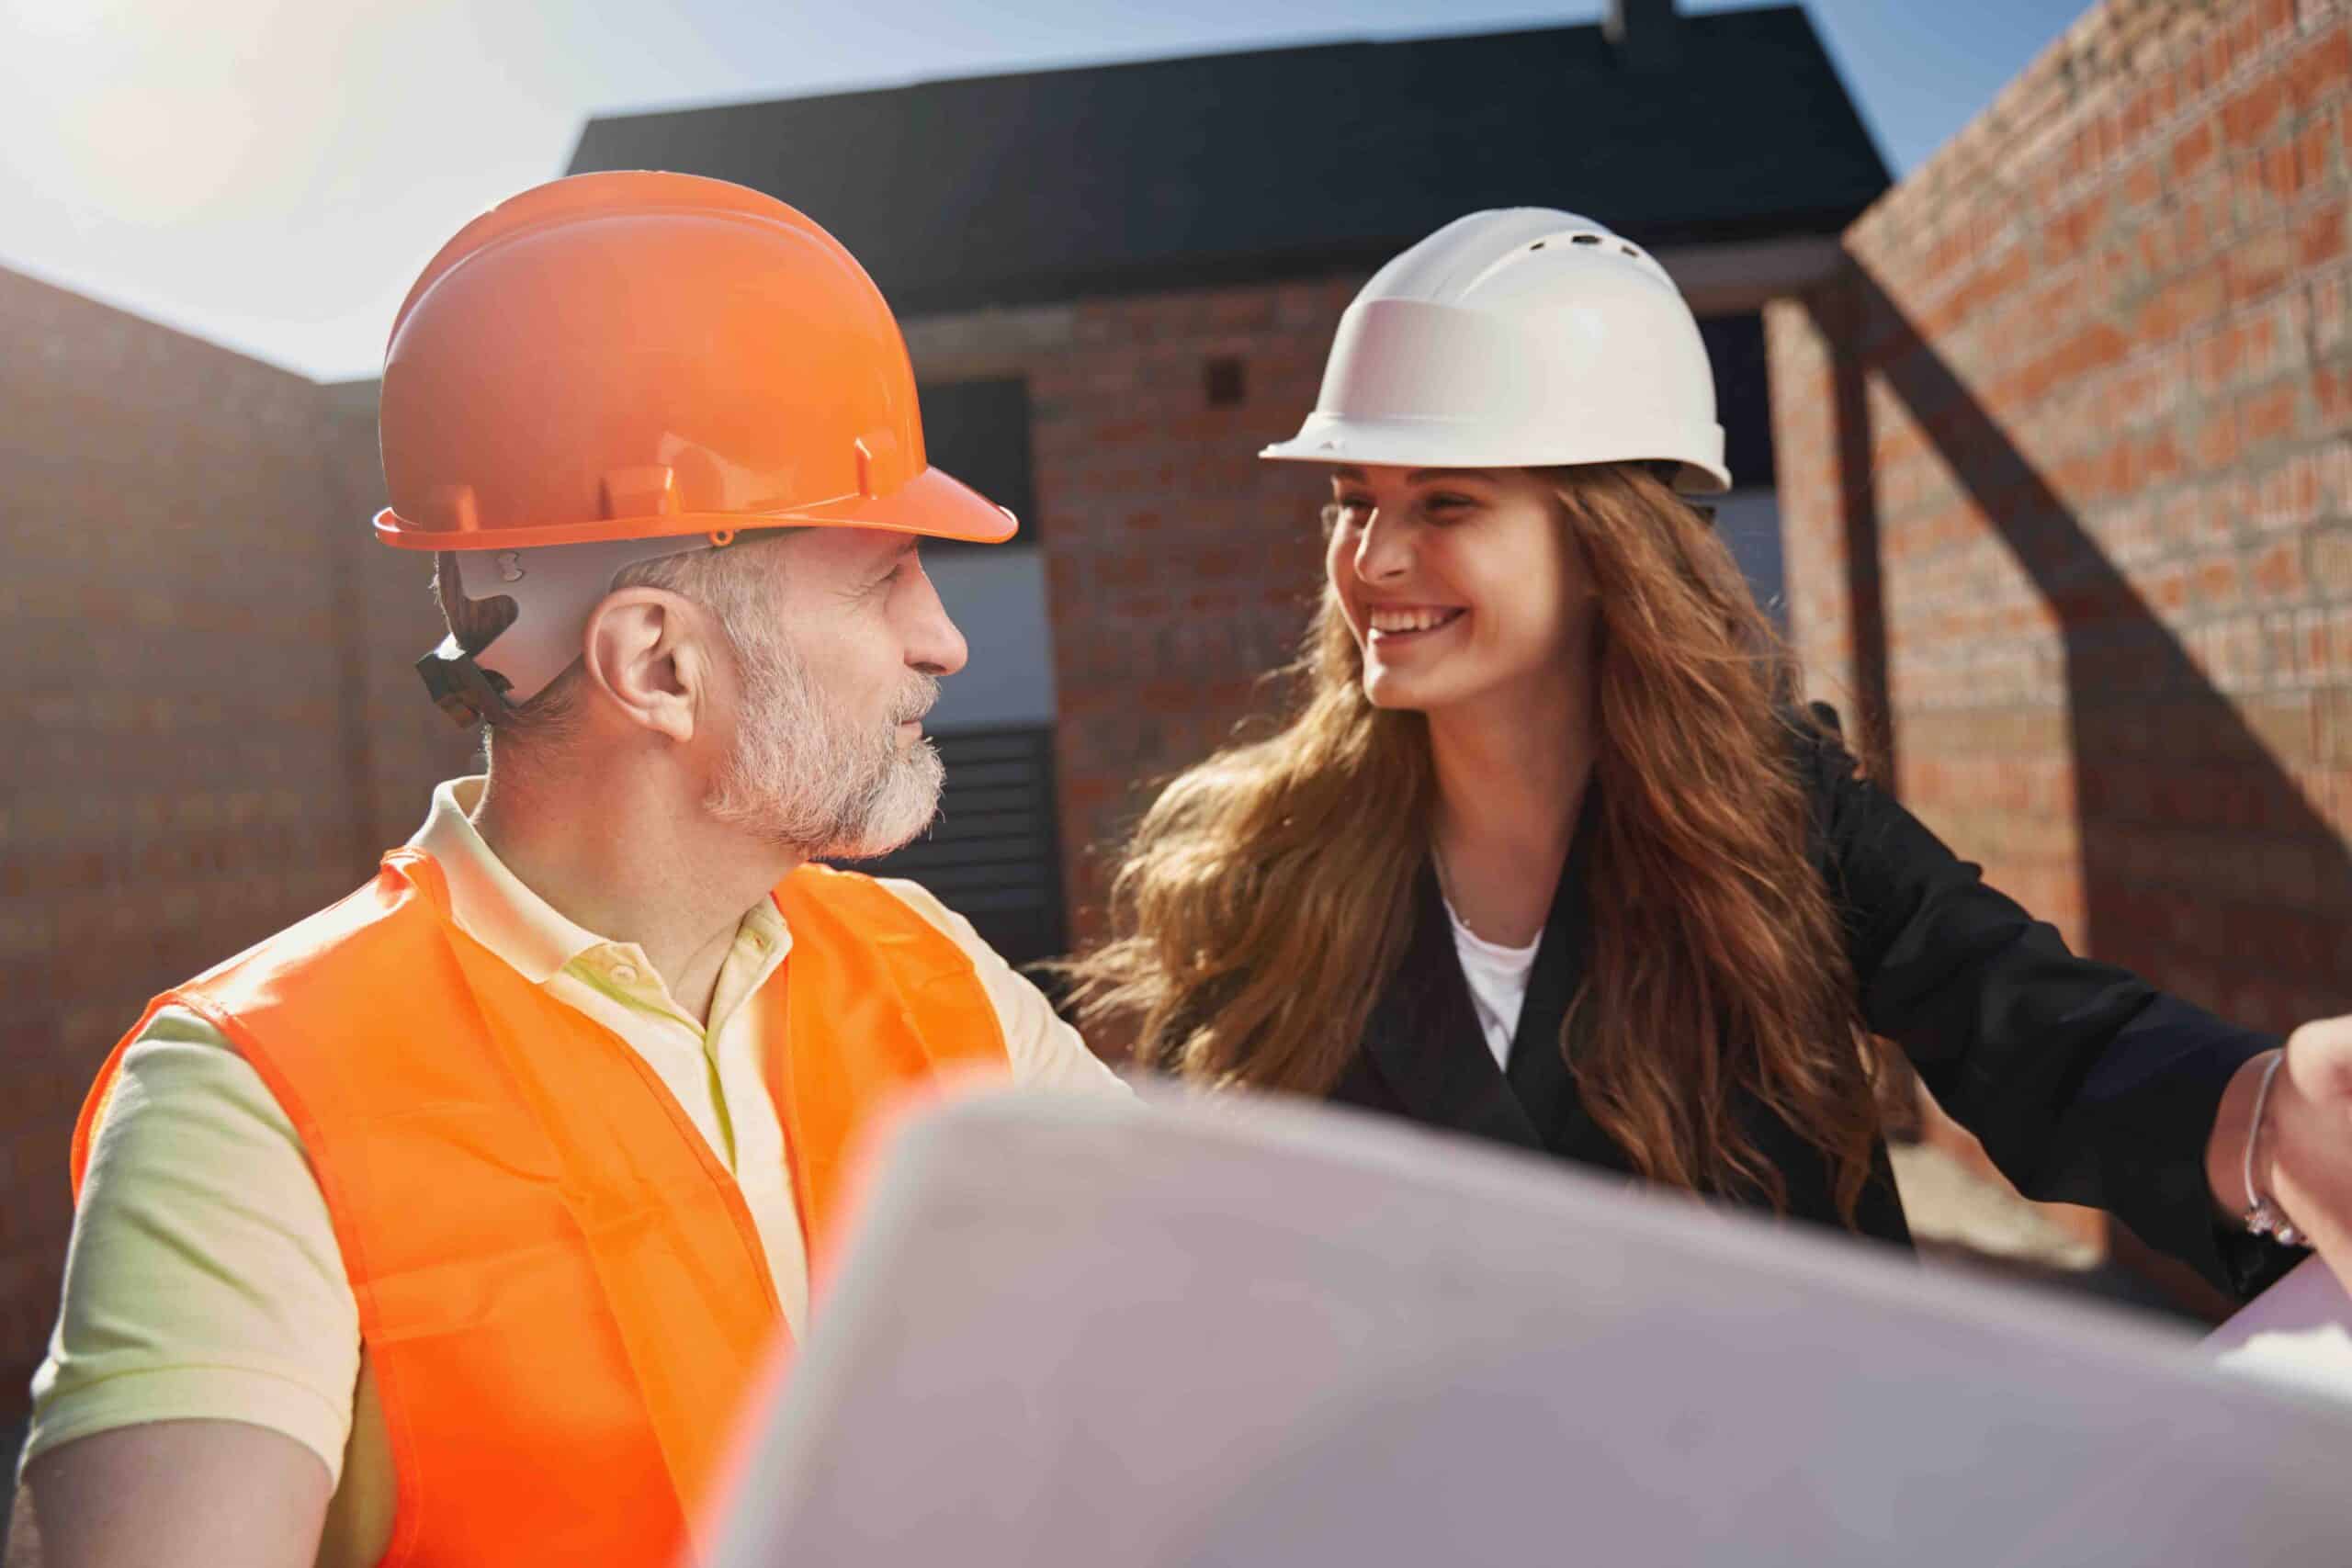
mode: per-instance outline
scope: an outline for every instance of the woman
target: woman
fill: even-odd
[[[2240,1292],[2274,1275],[2293,1254],[2254,1230],[2281,1229],[2280,1203],[2333,1250],[2352,1155],[2342,1094],[2352,1019],[2302,1031],[2283,1076],[2273,1040],[2228,1025],[2111,967],[2079,959],[1871,784],[1798,704],[1796,673],[1721,541],[1682,492],[1728,489],[1709,367],[1693,318],[1657,262],[1596,222],[1523,209],[1465,217],[1390,262],[1346,312],[1315,414],[1268,457],[1329,466],[1327,590],[1300,667],[1303,700],[1278,734],[1226,750],[1175,780],[1141,823],[1114,884],[1112,942],[1073,965],[1086,1021],[1134,1037],[1139,1059],[1200,1081],[1315,1094],[1895,1241],[1908,1239],[1876,1114],[1877,1038],[1891,1039],[2024,1191],[2111,1209],[2145,1238]]]

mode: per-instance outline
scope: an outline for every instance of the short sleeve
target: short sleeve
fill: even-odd
[[[360,1355],[357,1313],[323,1199],[292,1125],[254,1071],[207,1021],[187,1010],[164,1009],[126,1054],[94,1140],[70,1243],[61,1309],[46,1359],[36,1374],[26,1458],[116,1427],[174,1419],[229,1419],[275,1429],[313,1450],[339,1483]]]
[[[979,936],[967,919],[947,908],[937,897],[915,883],[902,879],[876,879],[971,956],[977,976],[994,1006],[1003,1032],[1014,1083],[1027,1087],[1125,1096],[1132,1092],[1086,1045],[1079,1032],[1057,1015],[1037,985],[1019,974]]]

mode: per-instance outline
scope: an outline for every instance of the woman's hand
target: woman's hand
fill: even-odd
[[[2290,1034],[2264,1106],[2253,1165],[2255,1185],[2324,1258],[2347,1292],[2352,1292],[2352,1015],[2310,1022]],[[2255,1200],[2245,1186],[2245,1149],[2262,1077],[2274,1058],[2266,1054],[2240,1068],[2225,1094],[2207,1151],[2206,1168],[2211,1190],[2233,1219],[2243,1216]]]

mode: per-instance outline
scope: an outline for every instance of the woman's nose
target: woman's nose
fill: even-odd
[[[1355,555],[1355,570],[1362,580],[1372,582],[1392,580],[1410,570],[1411,553],[1408,530],[1375,510],[1361,533]]]

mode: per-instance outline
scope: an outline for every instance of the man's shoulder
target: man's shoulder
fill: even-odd
[[[933,892],[919,883],[907,878],[876,876],[869,879],[920,915],[927,921],[965,946],[985,948],[987,944],[966,917],[949,908]]]
[[[175,1122],[192,1116],[210,1122],[213,1130],[270,1140],[293,1137],[293,1129],[282,1108],[233,1043],[213,1021],[187,1007],[167,1004],[157,1009],[131,1036],[93,1123],[94,1133],[103,1134],[117,1108],[126,1103],[138,1108],[143,1125]]]
[[[947,907],[933,891],[911,880],[849,872],[829,874],[856,876],[865,885],[888,895],[948,938],[965,953],[997,1017],[1014,1080],[1024,1085],[1125,1095],[1130,1091],[1088,1049],[1078,1032],[1056,1014],[1052,1004],[1035,983],[1018,971],[978,933],[967,918]]]
[[[215,1006],[235,1013],[297,1003],[309,993],[294,979],[330,969],[364,988],[372,982],[389,993],[380,999],[398,1009],[399,991],[413,970],[401,950],[439,941],[446,922],[435,914],[430,897],[420,897],[420,877],[431,877],[430,863],[401,865],[396,857],[374,878],[336,901],[269,935],[173,989],[173,997],[193,1004],[187,1010],[209,1014]]]
[[[877,875],[854,869],[811,863],[794,874],[800,886],[822,897],[825,889],[841,890],[854,887],[865,893],[886,895],[895,906],[902,907],[968,953],[996,954],[966,917],[947,907],[937,896],[919,883],[901,877]],[[786,888],[792,888],[796,882],[786,882]]]

